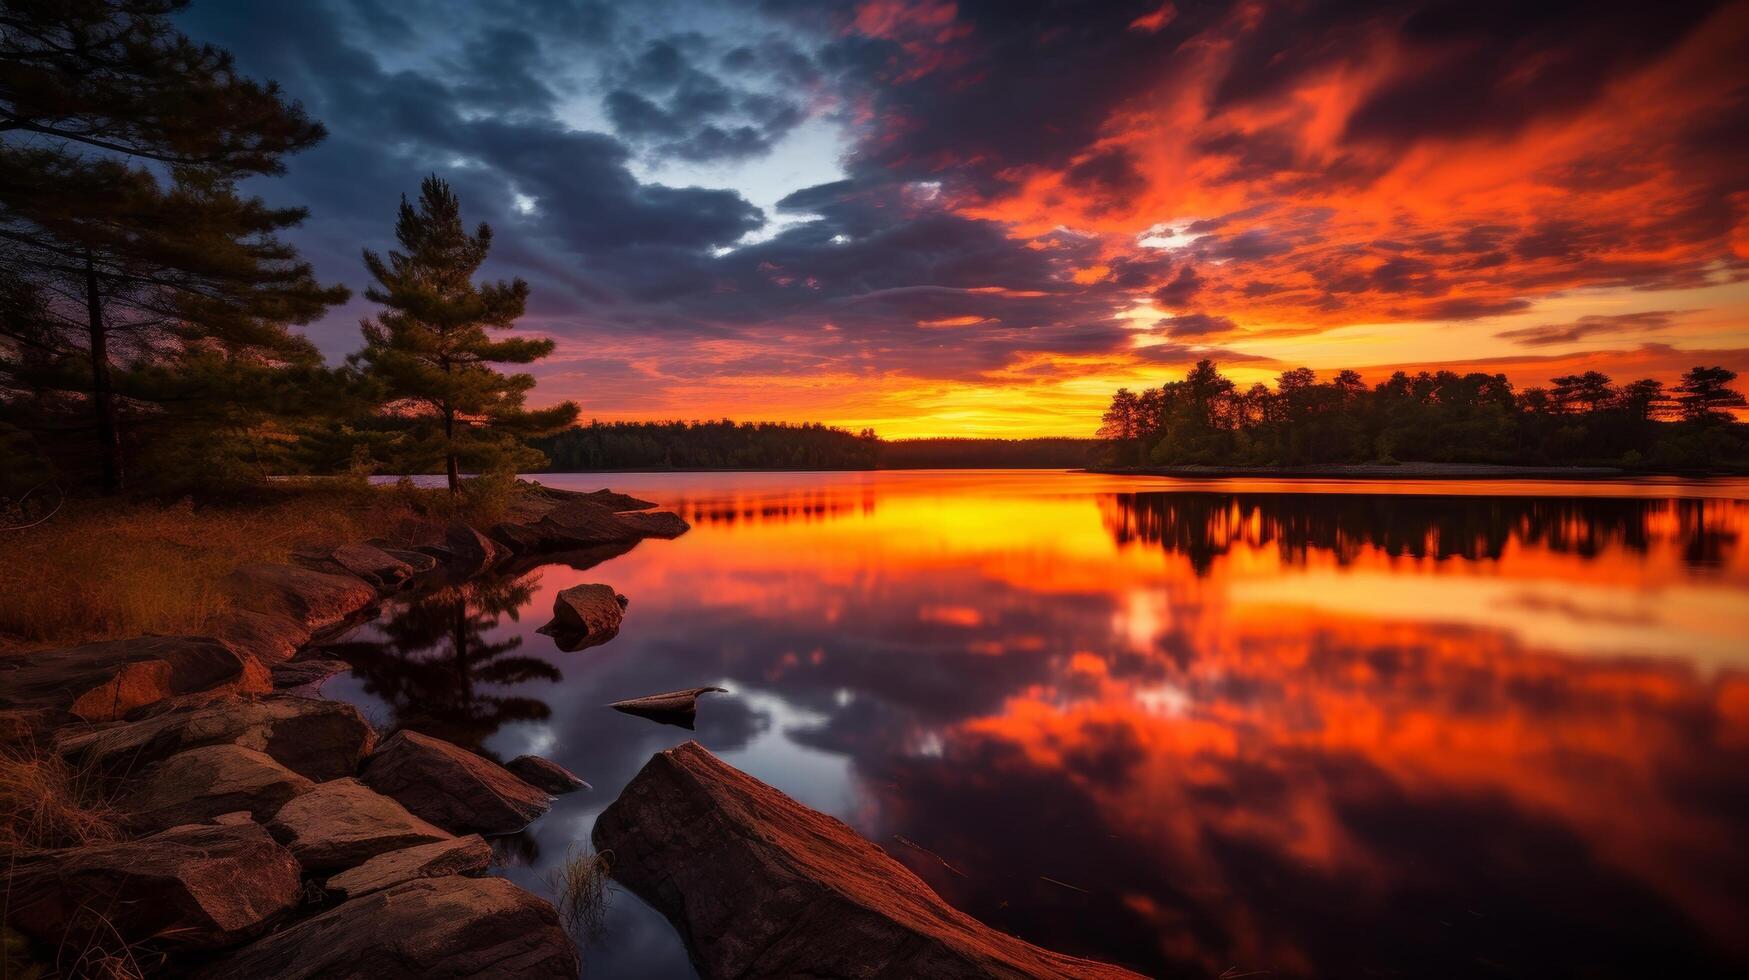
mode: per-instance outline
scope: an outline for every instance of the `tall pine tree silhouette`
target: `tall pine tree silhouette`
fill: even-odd
[[[409,435],[397,462],[410,472],[442,461],[452,494],[458,492],[462,467],[482,472],[524,469],[542,465],[546,457],[522,443],[524,438],[554,432],[574,423],[579,409],[570,401],[537,412],[524,409],[525,395],[536,384],[531,374],[501,374],[493,364],[528,364],[552,353],[553,341],[516,337],[494,340],[488,331],[510,330],[524,311],[529,290],[525,280],[474,283],[474,277],[490,250],[492,230],[482,222],[471,236],[462,223],[459,200],[446,182],[434,175],[423,180],[417,207],[403,197],[395,230],[401,248],[383,257],[367,249],[363,259],[376,284],[366,290],[367,297],[387,308],[374,319],[361,323],[366,346],[355,358],[383,386],[391,415],[406,421]]]

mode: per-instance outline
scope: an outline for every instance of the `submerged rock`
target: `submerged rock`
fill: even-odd
[[[561,649],[571,652],[604,643],[616,636],[622,624],[627,599],[605,584],[584,584],[562,590],[554,599],[553,619],[537,631],[554,637]]]
[[[275,838],[286,844],[304,870],[313,871],[350,868],[385,853],[417,845],[449,839],[452,835],[412,814],[394,800],[378,793],[352,777],[323,782],[282,806],[267,825]]]
[[[550,795],[523,781],[497,763],[444,741],[403,729],[387,740],[365,764],[361,777],[364,784],[394,800],[419,817],[452,831],[503,834],[520,830],[551,807]]]
[[[143,839],[18,855],[9,868],[7,924],[51,948],[66,944],[75,951],[90,943],[103,949],[150,940],[167,948],[213,948],[245,941],[295,904],[300,893],[299,866],[290,853],[256,824],[180,826]]]
[[[481,874],[487,870],[492,856],[491,848],[479,834],[423,844],[382,854],[328,879],[325,885],[326,890],[344,899],[351,899],[416,879]]]
[[[312,632],[332,626],[375,604],[378,598],[377,590],[355,575],[320,571],[287,565],[257,563],[240,567],[231,576],[231,588],[237,608],[264,614],[287,617]]]
[[[613,703],[608,706],[617,710],[664,723],[692,729],[694,725],[698,697],[706,693],[729,693],[722,687],[708,686],[662,693]]]
[[[552,906],[501,878],[448,877],[417,879],[354,899],[239,950],[194,974],[202,980],[456,980],[463,978],[517,978],[574,980],[580,971],[577,955]]]
[[[225,814],[244,811],[257,821],[265,821],[291,799],[311,789],[315,783],[291,771],[262,752],[232,744],[202,746],[174,755],[153,767],[120,804],[130,826],[152,830],[206,822]]]
[[[235,744],[260,751],[295,772],[317,782],[352,775],[376,743],[376,734],[355,706],[341,702],[289,696],[279,696],[257,700],[234,699],[185,712],[161,715],[141,721],[65,729],[55,734],[56,753],[80,763],[94,765],[111,774],[142,772],[146,766],[202,745]]]
[[[543,757],[532,755],[522,755],[510,761],[505,768],[527,783],[550,794],[557,795],[590,788],[590,784],[557,763]]]
[[[808,808],[721,761],[697,742],[656,754],[597,821],[592,838],[598,851],[613,851],[613,877],[665,914],[680,932],[700,973],[707,977],[770,978],[784,977],[1097,978],[1130,980],[1139,976],[1121,968],[1051,952],[989,927],[951,907],[898,861],[838,820]]]
[[[60,710],[85,721],[111,721],[167,698],[196,693],[266,693],[272,689],[266,669],[254,658],[208,636],[148,636],[29,654],[17,668],[6,673],[4,686],[0,688],[0,708]]]

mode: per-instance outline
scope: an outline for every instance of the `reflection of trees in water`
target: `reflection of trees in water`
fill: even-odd
[[[873,513],[874,497],[865,495],[861,500],[851,501],[834,494],[820,493],[794,495],[778,499],[681,501],[675,508],[690,523],[717,525],[807,522],[843,517],[856,513]]]
[[[1119,544],[1140,540],[1186,556],[1200,574],[1237,544],[1255,548],[1274,545],[1288,563],[1303,564],[1311,552],[1331,553],[1340,564],[1352,561],[1366,550],[1377,550],[1394,557],[1498,559],[1510,544],[1538,546],[1560,553],[1591,557],[1614,545],[1643,554],[1660,538],[1673,538],[1691,565],[1721,565],[1738,539],[1745,505],[1729,500],[1268,493],[1151,492],[1109,495],[1100,499],[1105,525]]]
[[[334,644],[330,652],[350,663],[369,693],[387,702],[393,712],[392,727],[416,730],[488,755],[482,743],[506,723],[547,719],[550,707],[537,698],[493,693],[490,689],[538,680],[557,683],[562,675],[546,660],[516,653],[524,642],[519,635],[491,641],[484,635],[506,617],[516,621],[521,608],[531,602],[538,577],[529,575],[487,577],[421,595],[390,611],[373,628],[374,636]]]

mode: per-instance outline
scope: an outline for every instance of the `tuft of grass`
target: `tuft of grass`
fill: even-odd
[[[595,853],[588,845],[579,843],[569,849],[562,865],[549,873],[548,881],[554,895],[555,906],[562,920],[579,946],[587,946],[600,939],[605,933],[611,852]]]
[[[458,516],[480,520],[473,510],[501,510],[498,488],[481,486],[455,506],[442,488],[374,487],[348,480],[287,480],[215,502],[78,499],[43,525],[0,533],[0,653],[149,634],[199,633],[208,631],[229,608],[224,581],[237,566],[252,562],[286,562],[299,549],[379,538],[410,546]]]
[[[78,846],[120,839],[120,816],[109,797],[104,781],[93,768],[76,768],[54,754],[16,747],[0,747],[0,856],[29,850]]]

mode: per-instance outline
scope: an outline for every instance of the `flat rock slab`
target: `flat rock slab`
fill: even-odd
[[[524,827],[551,808],[551,797],[492,761],[447,742],[404,729],[386,741],[366,763],[360,776],[365,785],[391,798],[422,819],[456,832],[511,833]]]
[[[480,835],[470,835],[384,853],[328,879],[324,888],[343,899],[351,899],[417,879],[462,875],[480,875],[488,869],[492,855],[491,848]]]
[[[694,742],[655,755],[597,821],[592,838],[598,851],[613,851],[613,876],[667,916],[681,934],[700,973],[708,977],[1120,978],[1139,977],[1121,968],[1051,952],[991,928],[952,908],[900,863],[840,821],[806,807],[721,761]]]
[[[272,666],[290,659],[311,639],[311,631],[299,621],[289,616],[234,609],[214,630],[214,635],[232,648],[252,655],[263,664]]]
[[[668,539],[675,538],[690,530],[690,524],[675,513],[664,511],[618,514],[618,519],[641,537],[652,537]]]
[[[319,571],[327,571],[355,576],[383,590],[393,590],[407,582],[414,574],[414,567],[384,549],[368,543],[354,543],[297,555],[299,560]]]
[[[539,632],[553,636],[562,650],[571,652],[604,643],[616,636],[622,624],[627,599],[605,584],[580,584],[561,591],[555,596],[552,621],[540,628]]]
[[[708,686],[662,693],[643,697],[615,702],[609,705],[616,710],[672,725],[692,729],[695,721],[697,700],[703,693],[729,693],[722,687]]]
[[[313,657],[290,661],[274,667],[271,676],[274,688],[281,691],[302,690],[312,692],[324,682],[335,675],[350,671],[353,666],[346,661],[327,657]]]
[[[232,574],[230,585],[234,603],[240,609],[289,618],[308,630],[315,631],[334,625],[375,604],[378,598],[377,589],[356,576],[285,565],[256,563],[240,567]]]
[[[184,751],[204,745],[235,744],[260,751],[292,771],[317,782],[352,775],[377,742],[375,732],[355,706],[341,702],[289,696],[278,696],[257,700],[235,699],[188,711],[120,724],[71,728],[56,733],[54,745],[58,754],[80,763],[94,765],[111,774],[143,773],[146,767]]]
[[[524,755],[514,759],[505,765],[506,769],[528,784],[553,795],[558,795],[589,788],[590,784],[557,763],[540,756]]]
[[[395,801],[372,790],[353,777],[326,781],[286,803],[267,824],[274,837],[285,844],[306,872],[352,868],[376,856],[412,846],[450,839],[452,835],[412,814]]]
[[[447,877],[414,880],[357,898],[245,947],[195,974],[202,980],[457,980],[464,978],[516,978],[575,980],[580,970],[576,952],[551,905],[501,878]]]
[[[6,673],[0,691],[0,708],[61,710],[86,721],[113,721],[164,699],[186,694],[217,692],[264,693],[272,688],[265,668],[253,657],[238,652],[216,638],[189,636],[148,636],[29,654],[17,668]]]
[[[263,752],[230,743],[198,747],[175,755],[152,767],[119,804],[130,826],[142,830],[160,830],[182,825],[205,823],[225,814],[243,811],[256,821],[265,821],[290,800],[314,787],[314,782],[286,768]]]
[[[297,903],[300,892],[299,866],[290,853],[256,824],[181,826],[137,840],[33,853],[17,857],[8,872],[8,924],[52,949],[69,942],[75,950],[91,939],[112,949],[117,939],[132,944],[150,940],[167,948],[214,948],[244,942]]]

